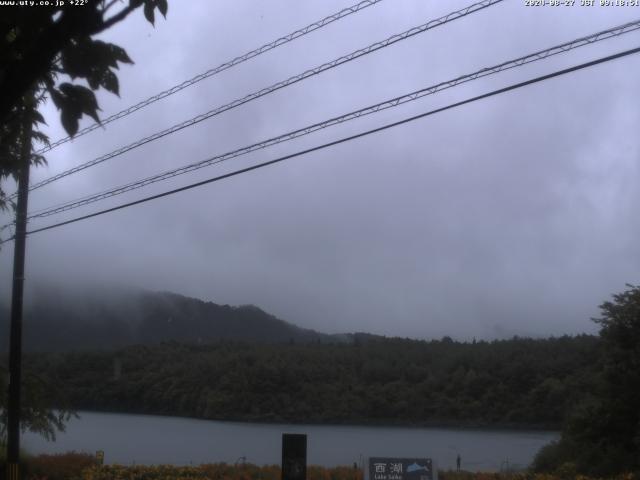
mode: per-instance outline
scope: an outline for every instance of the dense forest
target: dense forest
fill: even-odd
[[[353,344],[288,343],[276,345],[223,342],[206,345],[167,343],[156,346],[133,346],[116,351],[36,354],[26,356],[25,366],[63,395],[57,400],[76,409],[189,416],[211,419],[262,421],[409,424],[413,425],[520,426],[558,428],[569,409],[579,398],[594,374],[600,353],[597,337],[584,336],[537,340],[516,338],[504,341],[459,343],[447,338],[430,342],[401,339],[384,339],[357,334]]]

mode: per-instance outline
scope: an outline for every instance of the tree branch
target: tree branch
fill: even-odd
[[[107,28],[109,28],[113,25],[125,19],[136,7],[130,5],[125,8],[118,13],[103,22],[103,27],[101,31]],[[93,33],[99,33],[98,31]],[[114,2],[116,1],[118,0],[114,0]]]
[[[112,1],[107,4],[107,5],[103,7],[103,13],[106,13],[111,7],[117,3],[123,1],[121,0],[112,0]],[[105,3],[103,0],[103,4]]]
[[[19,102],[24,93],[43,77],[50,70],[55,61],[56,56],[66,47],[73,38],[98,34],[123,20],[133,11],[140,6],[129,5],[108,19],[103,21],[104,10],[76,9],[65,10],[62,16],[44,29],[44,33],[36,40],[28,51],[24,53],[24,58],[29,58],[28,62],[14,61],[6,65],[4,78],[0,78],[0,91],[4,92],[0,99],[0,121],[5,120],[13,107]]]

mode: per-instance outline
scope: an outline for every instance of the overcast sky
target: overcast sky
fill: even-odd
[[[360,331],[413,337],[500,338],[518,335],[542,336],[597,331],[589,318],[598,315],[598,305],[629,283],[640,283],[639,203],[640,119],[638,84],[639,54],[475,103],[335,147],[180,194],[28,237],[26,296],[35,282],[118,284],[175,292],[223,304],[254,304],[289,322],[326,332]],[[562,7],[526,7],[524,0],[509,0],[306,80],[32,193],[29,207],[44,208],[220,153],[640,17],[640,7]],[[172,1],[167,18],[150,27],[140,11],[102,37],[124,47],[136,63],[120,69],[121,97],[99,94],[103,117],[349,5],[349,0]],[[49,152],[49,166],[32,171],[32,183],[310,68],[472,3],[454,0],[385,0],[379,4],[204,81],[133,115]],[[442,92],[399,107],[103,202],[33,223],[34,228],[197,181],[391,122],[519,81],[640,45],[640,33],[636,32]],[[3,246],[0,255],[2,284],[9,286],[13,246]],[[45,108],[51,139],[64,136],[56,110]]]

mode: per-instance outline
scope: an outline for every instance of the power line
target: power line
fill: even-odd
[[[41,181],[31,186],[30,191],[34,190],[65,177],[113,158],[148,143],[196,124],[212,117],[306,79],[396,43],[486,8],[504,0],[484,0],[471,5],[401,33],[397,34],[341,57],[284,80],[209,111],[144,138],[85,163],[77,166]]]
[[[518,83],[442,107],[414,116],[376,128],[291,154],[215,177],[131,202],[72,219],[29,231],[27,235],[52,229],[119,210],[208,184],[255,170],[330,147],[373,134],[451,109],[477,101],[570,73],[627,56],[640,52],[640,47],[635,48],[594,60]],[[3,243],[12,239],[7,239]]]
[[[181,83],[161,92],[116,113],[104,119],[99,123],[92,124],[80,130],[73,136],[64,137],[37,151],[36,154],[42,154],[74,139],[84,135],[100,127],[124,117],[160,100],[170,96],[207,78],[213,76],[250,59],[274,49],[350,15],[381,2],[383,0],[365,0],[346,8],[304,27],[224,63]]]
[[[83,206],[180,175],[213,165],[262,149],[312,133],[319,130],[403,104],[476,79],[481,78],[547,58],[552,56],[640,29],[640,19],[567,42],[550,48],[533,53],[489,67],[397,97],[317,123],[247,146],[194,163],[88,196],[34,212],[28,218],[42,218]]]

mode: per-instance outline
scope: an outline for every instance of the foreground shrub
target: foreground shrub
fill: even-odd
[[[600,478],[604,479],[615,478],[627,478],[629,474],[617,473],[629,469],[628,465],[632,465],[636,461],[629,453],[604,441],[599,445],[595,446],[587,443],[580,443],[563,437],[559,441],[553,442],[541,448],[534,458],[531,468],[533,472],[541,474],[546,473],[563,480],[571,480],[580,476],[584,478]],[[640,472],[636,472],[635,477],[640,478]]]
[[[118,465],[94,466],[84,471],[82,480],[281,480],[280,466],[259,466],[248,464],[238,467],[223,463],[184,467],[180,467],[164,465],[150,466],[122,466]],[[360,470],[346,467],[327,468],[316,466],[308,466],[307,471],[307,480],[362,480],[362,474]]]
[[[438,480],[559,480],[545,477],[533,477],[532,475],[523,473],[510,473],[488,472],[482,472],[454,471],[451,470],[447,471],[439,471]]]
[[[43,455],[30,459],[28,463],[29,469],[28,480],[57,480],[61,479],[76,480],[281,480],[280,467],[274,465],[261,467],[251,464],[236,466],[223,463],[188,466],[157,465],[153,466],[126,466],[116,465],[96,466],[94,457],[84,454],[71,453],[62,455]],[[640,475],[629,473],[608,477],[589,477],[573,473],[568,465],[565,470],[554,473],[516,473],[439,471],[439,480],[640,480]],[[307,480],[363,480],[362,471],[348,467],[325,468],[317,466],[308,466],[307,471]]]
[[[26,458],[25,463],[25,469],[28,479],[67,480],[80,480],[82,477],[82,473],[85,469],[96,466],[96,460],[94,456],[88,454],[72,452],[62,454],[46,455],[40,455]]]
[[[569,465],[565,465],[565,469],[553,474],[547,473],[541,473],[521,472],[515,473],[489,472],[443,471],[439,471],[439,480],[640,480],[640,475],[631,473],[621,474],[616,476],[606,477],[590,477],[568,472],[573,468]]]

